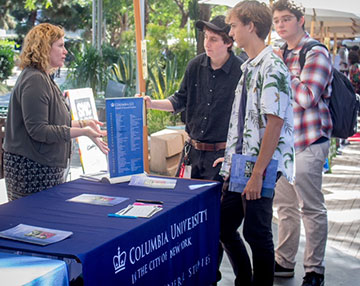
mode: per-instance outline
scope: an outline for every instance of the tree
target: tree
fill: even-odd
[[[91,0],[45,0],[41,1],[37,0],[26,0],[24,5],[24,0],[11,0],[10,14],[16,19],[17,24],[15,30],[19,37],[18,42],[21,42],[27,32],[37,23],[48,22],[62,26],[68,30],[85,29],[90,30],[91,24]],[[8,1],[6,0],[0,0],[1,1]]]
[[[11,12],[12,2],[9,0],[0,0],[0,28],[7,30],[9,29],[13,29],[16,25],[16,24],[13,18],[10,13]]]
[[[209,21],[211,14],[211,6],[207,4],[201,4],[199,5],[198,6],[198,16],[197,18],[198,20]],[[197,36],[197,54],[201,54],[201,53],[205,52],[204,47],[204,33],[199,33],[198,31]]]
[[[134,23],[133,0],[119,0],[115,1],[111,0],[104,0],[103,4],[104,6],[104,17],[106,21],[106,36],[108,41],[111,46],[117,48],[121,46],[123,40],[123,36],[124,32],[128,31],[132,28],[134,28]]]

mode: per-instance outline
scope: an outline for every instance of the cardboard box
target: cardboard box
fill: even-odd
[[[181,153],[184,145],[184,136],[180,133],[174,130],[164,129],[151,135],[150,144],[150,171],[161,174],[170,176],[174,176],[181,157]]]

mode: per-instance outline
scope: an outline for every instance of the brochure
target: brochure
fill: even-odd
[[[129,199],[130,198],[120,197],[115,197],[103,195],[95,194],[82,194],[80,195],[72,198],[67,200],[67,201],[74,202],[91,204],[95,205],[112,206],[116,205],[120,203]]]
[[[171,179],[152,177],[147,176],[143,176],[139,175],[141,176],[132,176],[129,185],[146,187],[153,188],[174,189],[177,181],[176,179]]]
[[[149,218],[158,212],[162,211],[162,206],[157,204],[134,203],[134,204],[129,205],[125,208],[115,213],[118,215],[121,216],[131,216],[138,217]]]
[[[80,175],[80,177],[86,180],[94,181],[98,182],[114,184],[119,183],[125,182],[129,182],[131,178],[131,175],[118,177],[110,178],[110,175],[108,171],[100,171],[94,173],[84,174]]]
[[[28,243],[36,244],[44,246],[50,244],[58,242],[72,235],[73,233],[69,231],[65,231],[34,226],[23,224],[16,225],[18,226],[0,232],[0,237],[3,238],[20,241]]]
[[[231,169],[230,181],[229,190],[234,192],[238,192],[242,193],[246,185],[252,174],[253,169],[258,156],[251,156],[239,154],[233,154],[232,158]],[[272,159],[266,169],[263,175],[263,184],[261,194],[264,197],[272,198],[274,194],[274,190],[276,182],[278,161],[273,159]]]

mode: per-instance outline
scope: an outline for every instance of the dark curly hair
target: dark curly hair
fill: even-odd
[[[351,65],[354,64],[359,63],[359,56],[357,52],[355,51],[350,51],[348,55],[348,60]]]

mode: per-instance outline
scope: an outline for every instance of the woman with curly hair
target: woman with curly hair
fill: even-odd
[[[8,196],[10,201],[41,191],[64,182],[65,178],[64,174],[69,162],[71,150],[71,139],[80,136],[86,136],[93,140],[103,153],[107,153],[109,149],[106,143],[100,138],[107,133],[98,127],[103,124],[95,119],[76,121],[72,121],[69,107],[61,91],[51,77],[52,73],[63,66],[67,51],[64,45],[64,32],[62,28],[48,23],[43,23],[32,28],[25,37],[22,51],[20,57],[20,67],[22,71],[13,89],[10,100],[5,132],[4,151],[4,173]]]

